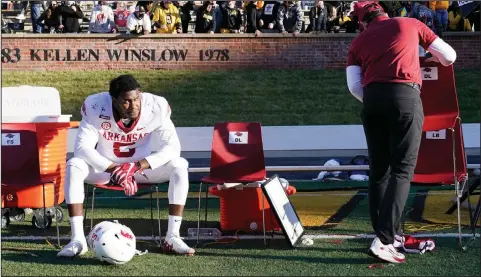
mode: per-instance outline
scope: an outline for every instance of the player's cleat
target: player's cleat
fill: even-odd
[[[87,253],[88,251],[88,247],[86,241],[81,242],[77,240],[73,240],[68,244],[57,254],[57,258],[72,258],[77,256],[81,256]]]
[[[376,237],[372,243],[370,248],[369,250],[369,254],[382,260],[393,263],[404,263],[405,261],[405,257],[402,253],[398,252],[396,248],[391,244],[386,245],[382,243],[378,237]]]
[[[162,244],[162,251],[166,254],[178,254],[190,256],[194,255],[195,251],[195,250],[187,245],[181,238],[176,236],[172,236],[172,237],[164,239],[163,243]]]

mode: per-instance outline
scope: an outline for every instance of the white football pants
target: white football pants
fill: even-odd
[[[169,181],[168,194],[169,204],[181,205],[185,205],[188,194],[189,187],[188,172],[188,161],[181,157],[177,157],[164,165],[154,170],[149,169],[143,170],[148,179],[140,174],[134,176],[138,184],[145,183],[161,183]],[[75,157],[67,161],[65,184],[65,198],[67,204],[80,204],[84,202],[84,183],[91,184],[107,184],[110,180],[110,173],[100,172],[96,171],[83,160],[79,158]]]

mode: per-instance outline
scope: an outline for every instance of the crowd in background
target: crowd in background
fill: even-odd
[[[335,33],[340,32],[355,33],[360,31],[359,19],[351,15],[355,1],[320,1],[315,1],[118,1],[25,1],[21,4],[21,13],[15,18],[21,21],[26,20],[25,16],[29,3],[32,28],[33,33],[121,33],[144,34],[152,33],[163,34],[188,33],[254,33],[258,36],[262,33],[292,33],[296,35],[303,33]],[[468,14],[463,14],[460,6],[470,1],[383,1],[379,2],[390,17],[413,17],[422,21],[440,36],[445,31],[479,31],[479,6]],[[16,1],[2,1],[2,9],[13,9]],[[90,10],[86,10],[86,2],[91,2]]]

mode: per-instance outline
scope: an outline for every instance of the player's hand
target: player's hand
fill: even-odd
[[[300,36],[300,32],[294,32],[293,35],[295,37],[299,37]]]
[[[269,23],[268,25],[268,29],[273,29],[274,28],[274,24],[273,23]]]
[[[118,185],[123,186],[123,184],[128,178],[133,176],[138,172],[141,170],[140,165],[139,163],[135,163],[131,162],[133,163],[127,163],[115,166],[111,174],[110,180],[114,185]]]
[[[426,59],[425,62],[433,62],[438,63],[440,62],[438,58],[437,57],[433,55],[433,56]]]
[[[257,30],[256,29],[255,34],[256,37],[261,36],[262,32],[261,34],[261,31]]]
[[[122,186],[124,189],[125,194],[128,196],[132,196],[136,194],[138,190],[138,186],[134,176],[131,176],[126,179]]]

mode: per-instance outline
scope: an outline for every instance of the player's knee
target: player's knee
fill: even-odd
[[[184,158],[182,157],[178,157],[171,160],[171,165],[176,169],[187,169],[189,165],[188,161]]]
[[[88,164],[83,160],[79,158],[75,157],[73,157],[67,161],[67,168],[71,167],[75,167],[79,169],[83,172],[87,172],[89,171],[88,166]]]

